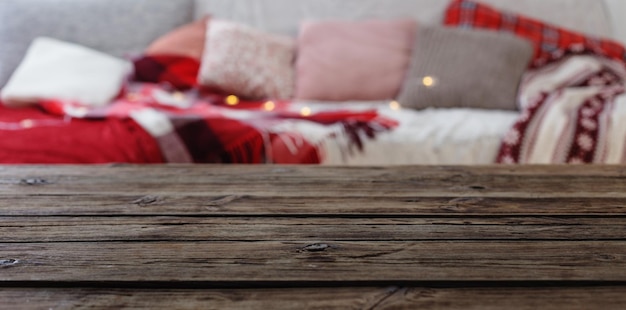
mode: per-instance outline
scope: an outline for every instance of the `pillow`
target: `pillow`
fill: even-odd
[[[87,1],[67,0],[0,0],[0,52],[0,88],[7,82],[12,73],[19,64],[33,39],[44,36],[78,44],[118,57],[140,53],[154,40],[175,28],[193,20],[194,0],[91,0]]]
[[[347,101],[352,100],[377,100],[392,99],[397,96],[409,63],[417,24],[412,20],[368,20],[366,21],[310,21],[302,24],[298,42],[297,77],[296,98],[310,100]]]
[[[176,90],[188,90],[197,86],[197,81],[200,65],[200,61],[194,58],[184,56],[170,55],[145,55],[138,58],[133,61],[134,69],[134,75],[133,80],[141,82],[165,84]]]
[[[199,61],[202,57],[205,43],[206,29],[209,17],[206,17],[189,24],[187,24],[172,31],[159,38],[148,47],[144,53],[147,55],[170,55],[183,56],[195,59]]]
[[[209,18],[208,16],[197,21],[179,27],[159,38],[148,47],[142,56],[133,61],[135,71],[134,80],[144,82],[166,84],[177,90],[187,90],[197,86],[197,79],[199,72],[201,59],[205,45],[206,29]]]
[[[432,107],[441,108],[451,108],[455,107],[512,110],[517,110],[516,97],[521,78],[531,59],[533,51],[532,46],[527,41],[508,34],[488,31],[474,31],[452,28],[434,27],[430,28],[420,27],[413,52],[411,65],[398,100],[402,106],[419,109]]]
[[[132,68],[129,62],[108,55],[85,47],[48,38],[36,38],[28,50],[24,59],[12,76],[0,95],[3,102],[9,106],[17,106],[34,103],[41,99],[58,99],[74,101],[82,104],[94,106],[102,106],[110,102],[120,91],[123,83]]]
[[[552,25],[527,17],[506,12],[501,12],[487,5],[468,0],[454,0],[446,10],[444,24],[469,29],[473,28],[482,29],[487,29],[511,33],[531,41],[534,46],[534,65],[539,65],[546,61],[552,53],[560,49],[565,49],[575,44],[601,52],[606,56],[615,59],[626,59],[626,50],[622,45],[614,41],[588,36]]]
[[[226,21],[213,19],[209,23],[205,48],[198,79],[202,86],[220,90],[227,93],[251,99],[271,98],[280,99],[286,99],[292,97],[294,85],[294,78],[295,42],[292,38],[268,34],[246,26]]]

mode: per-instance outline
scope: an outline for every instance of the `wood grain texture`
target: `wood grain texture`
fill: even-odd
[[[212,290],[140,289],[5,289],[0,291],[0,300],[13,305],[12,309],[89,309],[93,308],[122,309],[271,309],[371,309],[386,297],[396,292],[399,288],[392,287],[388,288],[346,288],[342,289],[332,288],[298,289]]]
[[[14,310],[29,309],[89,309],[96,308],[119,309],[123,308],[138,309],[376,309],[422,309],[426,310],[447,309],[457,310],[508,309],[532,310],[536,309],[557,310],[563,309],[574,310],[590,309],[589,304],[598,309],[622,309],[626,301],[626,289],[618,287],[542,288],[418,288],[390,287],[382,288],[344,287],[342,288],[322,288],[234,290],[230,289],[217,290],[191,289],[178,290],[174,289],[92,289],[50,288],[46,289],[12,288],[0,290],[0,299]]]
[[[166,215],[191,216],[261,216],[356,217],[369,217],[392,216],[400,217],[423,216],[509,216],[513,215],[564,216],[623,216],[626,212],[626,198],[615,198],[608,194],[604,197],[550,198],[467,197],[463,196],[433,197],[410,196],[402,197],[380,197],[354,191],[354,196],[337,197],[320,195],[315,197],[273,195],[257,196],[244,194],[240,195],[215,195],[208,193],[195,193],[191,195],[163,194],[155,190],[146,196],[143,192],[134,194],[130,191],[122,194],[54,194],[26,193],[18,190],[19,194],[0,194],[0,216],[76,216],[111,215],[149,216]]]
[[[457,288],[443,289],[421,288],[402,288],[380,302],[374,309],[453,309],[457,310],[474,309],[478,310],[521,309],[555,309],[623,309],[626,300],[623,287],[615,287],[543,288]]]
[[[415,282],[448,281],[626,281],[626,242],[592,241],[519,242],[485,241],[445,242],[428,241],[422,242],[327,242],[308,242],[108,242],[86,243],[26,243],[0,244],[1,260],[8,261],[0,274],[0,281],[90,281],[121,282],[196,281],[210,283],[247,281],[308,283],[313,282],[358,282],[387,283],[397,281]]]
[[[120,241],[306,241],[315,240],[338,241],[414,241],[529,240],[603,240],[626,241],[626,218],[573,218],[539,217],[457,218],[318,218],[267,217],[259,218],[234,217],[118,217],[0,217],[0,243],[51,242],[97,242]]]
[[[14,309],[48,308],[59,309],[82,308],[295,309],[587,309],[590,305],[604,309],[621,309],[626,302],[626,179],[626,166],[354,167],[178,165],[133,166],[129,165],[105,165],[101,166],[0,166],[0,301]]]
[[[196,195],[273,196],[280,190],[280,197],[322,197],[326,196],[343,197],[459,197],[514,197],[518,198],[577,197],[597,198],[601,197],[626,198],[626,171],[625,167],[581,168],[575,169],[553,166],[525,168],[506,167],[397,167],[383,168],[267,166],[165,166],[139,166],[86,167],[81,169],[71,166],[49,167],[5,167],[0,170],[0,194],[11,194],[19,191],[24,194],[116,194],[132,192],[141,196],[186,194],[190,196]]]

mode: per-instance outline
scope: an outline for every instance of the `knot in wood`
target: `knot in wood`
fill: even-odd
[[[614,255],[608,254],[607,254],[599,254],[598,256],[598,260],[601,261],[615,261],[619,259]]]
[[[468,187],[473,190],[485,190],[486,188],[486,187],[478,185],[475,185]]]
[[[316,244],[311,244],[304,247],[299,250],[302,252],[321,252],[326,250],[331,247],[330,245],[322,243],[314,243]]]
[[[22,179],[19,184],[31,186],[44,185],[51,183],[45,179],[41,178],[30,178],[26,179]]]
[[[10,267],[15,265],[19,263],[19,260],[13,259],[0,259],[0,267]]]
[[[159,201],[159,197],[158,196],[154,196],[148,195],[149,196],[145,196],[134,201],[132,203],[141,206],[139,207],[144,207],[158,202]]]

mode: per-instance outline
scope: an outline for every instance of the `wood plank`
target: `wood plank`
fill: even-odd
[[[201,193],[190,195],[165,195],[155,191],[148,195],[128,193],[122,194],[63,194],[17,193],[0,195],[0,216],[52,216],[105,215],[109,214],[124,215],[191,215],[214,216],[318,216],[335,217],[342,216],[361,217],[384,216],[502,216],[525,215],[576,216],[624,216],[626,212],[626,198],[605,197],[589,198],[550,198],[466,197],[462,196],[438,197],[422,197],[418,196],[396,197],[350,196],[341,197],[327,196],[292,196],[216,195]]]
[[[493,165],[442,166],[429,165],[425,166],[414,165],[408,166],[325,166],[310,165],[209,165],[193,164],[136,165],[128,164],[111,164],[107,165],[0,165],[0,175],[11,176],[18,176],[65,175],[69,176],[92,175],[128,175],[137,177],[137,173],[147,177],[152,177],[160,175],[187,175],[195,177],[208,175],[243,174],[262,177],[278,173],[285,176],[300,177],[304,175],[316,177],[342,176],[348,178],[355,176],[367,176],[371,177],[390,176],[418,171],[420,175],[473,175],[478,174],[488,176],[532,176],[544,174],[570,178],[582,176],[613,177],[621,178],[626,177],[626,166],[622,165]]]
[[[449,309],[458,310],[475,309],[479,310],[488,309],[498,310],[503,309],[543,309],[548,310],[569,309],[622,309],[626,303],[625,287],[587,287],[573,288],[547,287],[529,287],[527,288],[452,288],[448,289],[416,288],[402,288],[379,303],[374,309]]]
[[[599,309],[622,309],[626,301],[626,287],[587,287],[565,288],[546,287],[532,288],[416,288],[392,287],[383,288],[343,287],[333,288],[260,289],[253,290],[239,289],[206,290],[138,289],[122,289],[24,288],[7,288],[0,290],[0,300],[12,309],[59,309],[84,308],[181,309],[421,309],[429,310],[442,309],[458,310],[489,309],[536,309],[557,310],[564,309],[573,310],[594,308]]]
[[[111,165],[107,166],[0,166],[0,300],[13,308],[129,307],[134,308],[257,308],[452,309],[551,308],[582,309],[592,304],[605,309],[622,308],[626,298],[626,248],[626,166],[603,166],[367,167],[353,167],[178,165],[148,166]],[[390,284],[410,287],[385,287]]]
[[[181,217],[0,217],[0,243],[19,242],[88,242],[127,241],[306,241],[315,240],[338,241],[405,241],[448,240],[626,240],[626,218],[556,218],[514,217],[492,218],[333,218],[231,218],[227,217],[211,218]]]
[[[162,281],[171,283],[193,281],[206,283],[249,282],[255,285],[266,283],[331,283],[362,282],[371,284],[403,281],[413,283],[444,281],[626,281],[626,241],[542,241],[426,242],[341,242],[317,243],[273,242],[126,242],[70,243],[0,243],[0,282],[51,281],[61,282],[92,281],[119,282]]]
[[[323,196],[348,197],[413,197],[417,195],[424,197],[506,197],[535,198],[562,197],[603,197],[626,198],[626,167],[565,169],[551,166],[544,167],[514,168],[504,166],[474,167],[402,167],[378,168],[271,166],[209,166],[151,166],[147,167],[127,166],[104,166],[84,168],[77,166],[46,167],[29,166],[21,169],[8,166],[0,167],[0,194],[12,194],[17,191],[29,194],[118,194],[131,192],[141,195],[167,195],[184,194],[254,196],[275,196],[278,190],[282,196],[318,197]]]
[[[122,289],[56,289],[52,288],[36,289],[21,288],[15,289],[0,289],[0,298],[4,305],[10,305],[10,309],[67,309],[82,308],[131,309],[308,309],[370,309],[383,299],[398,290],[398,288],[355,288],[343,289],[331,288],[297,289],[215,290]]]

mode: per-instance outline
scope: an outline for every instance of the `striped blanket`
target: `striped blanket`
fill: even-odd
[[[568,164],[591,163],[622,164],[626,163],[626,95],[623,95],[626,81],[626,67],[623,62],[609,59],[595,53],[574,48],[567,51],[557,53],[550,64],[527,73],[520,88],[520,98],[519,102],[522,113],[515,124],[504,138],[497,159],[497,163],[512,164]]]

